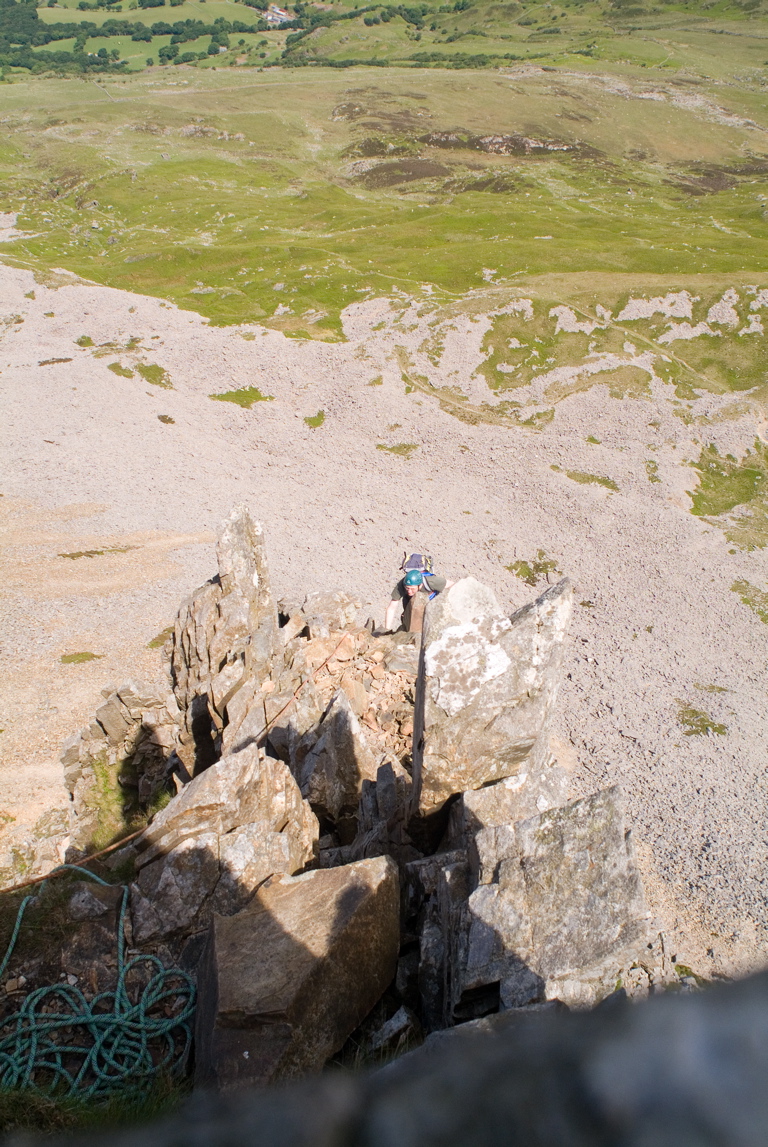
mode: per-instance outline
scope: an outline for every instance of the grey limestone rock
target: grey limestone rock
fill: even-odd
[[[315,743],[306,755],[301,765],[300,778],[301,791],[311,805],[335,821],[343,814],[352,814],[356,811],[364,780],[376,781],[377,763],[368,745],[359,722],[343,689],[335,693],[319,727]]]
[[[176,620],[171,657],[171,677],[181,716],[179,754],[190,774],[204,770],[216,757],[220,748],[225,753],[262,734],[263,726],[257,719],[244,728],[250,705],[264,701],[259,690],[283,644],[279,636],[277,608],[271,589],[261,524],[254,521],[245,505],[236,507],[221,526],[217,543],[218,575],[198,590],[182,605]]]
[[[388,857],[380,857],[329,870],[314,870],[297,877],[278,877],[261,887],[250,906],[233,917],[214,916],[199,974],[196,1031],[197,1083],[226,1090],[249,1083],[263,1084],[320,1069],[371,1009],[395,974],[399,941],[398,880],[396,864]]]
[[[434,600],[427,609],[418,684],[414,736],[414,811],[422,816],[438,810],[450,796],[526,771],[540,771],[548,757],[548,725],[560,682],[564,640],[572,608],[572,588],[565,579],[509,618],[505,617],[492,591],[471,577],[460,580]]]
[[[407,1057],[383,1071],[353,1075],[330,1073],[291,1087],[222,1098],[202,1093],[172,1116],[140,1130],[143,1147],[251,1147],[256,1137],[260,1147],[452,1147],[507,1147],[511,1144],[569,1147],[764,1147],[768,1117],[768,973],[696,995],[667,995],[638,1004],[573,1014],[527,1011],[497,1032],[451,1037],[429,1055]],[[131,1128],[94,1135],[93,1147],[133,1147],[138,1133]]]
[[[178,710],[173,694],[159,695],[157,690],[130,680],[109,694],[88,726],[65,742],[60,755],[66,785],[70,794],[70,845],[77,850],[85,849],[99,825],[99,773],[120,766],[119,781],[126,788],[135,788],[140,802],[145,804],[168,783],[176,741]]]
[[[158,815],[136,844],[136,866],[140,871],[130,895],[134,932],[140,942],[181,933],[206,923],[212,911],[235,913],[249,901],[261,882],[274,873],[296,873],[314,857],[319,824],[286,766],[253,746],[226,757],[192,780]]]
[[[589,1006],[612,990],[621,973],[639,956],[648,943],[649,919],[629,837],[626,833],[619,790],[615,787],[509,826],[489,827],[478,832],[476,855],[469,854],[477,886],[467,901],[464,944],[453,942],[452,957],[459,965],[458,986],[463,993],[483,985],[499,982],[502,1006],[522,1006],[540,999],[559,998],[570,1005]]]

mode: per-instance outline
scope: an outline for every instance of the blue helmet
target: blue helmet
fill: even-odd
[[[421,586],[423,578],[423,576],[421,572],[417,570],[410,570],[405,574],[404,581],[405,586]]]

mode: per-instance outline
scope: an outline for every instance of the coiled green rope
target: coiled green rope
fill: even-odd
[[[30,1088],[51,1095],[102,1098],[117,1091],[133,1089],[150,1081],[159,1071],[179,1075],[184,1068],[192,1040],[191,1023],[195,1008],[195,984],[181,969],[166,969],[157,956],[139,955],[125,963],[124,921],[128,905],[128,888],[124,886],[117,936],[117,983],[114,991],[105,992],[88,1001],[78,987],[56,985],[39,988],[27,995],[19,1011],[0,1021],[0,1088]],[[125,981],[130,973],[145,964],[151,973],[135,1004],[130,999]],[[0,978],[4,974],[16,944],[24,914],[34,896],[26,896],[20,906],[11,939],[0,967]],[[51,874],[71,868],[105,886],[108,882],[82,868],[63,865]]]

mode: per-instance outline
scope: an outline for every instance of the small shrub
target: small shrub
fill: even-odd
[[[322,426],[325,420],[325,413],[323,410],[319,410],[315,416],[306,416],[304,420],[307,426],[314,429]]]

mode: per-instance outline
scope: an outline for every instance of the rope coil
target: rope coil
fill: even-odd
[[[196,989],[192,978],[180,969],[166,969],[158,957],[144,954],[125,962],[124,922],[128,906],[128,888],[124,886],[117,935],[117,982],[114,990],[101,993],[89,1001],[78,987],[61,984],[37,988],[27,995],[20,1009],[0,1022],[0,1088],[29,1088],[46,1094],[98,1098],[146,1083],[161,1070],[178,1076],[184,1069],[191,1044]],[[15,948],[25,911],[35,897],[26,896],[20,906],[9,945],[0,966],[0,979],[4,974]],[[149,978],[134,1004],[129,995],[126,979],[145,965]],[[108,882],[80,867],[64,864],[49,875],[71,869],[107,887]]]

